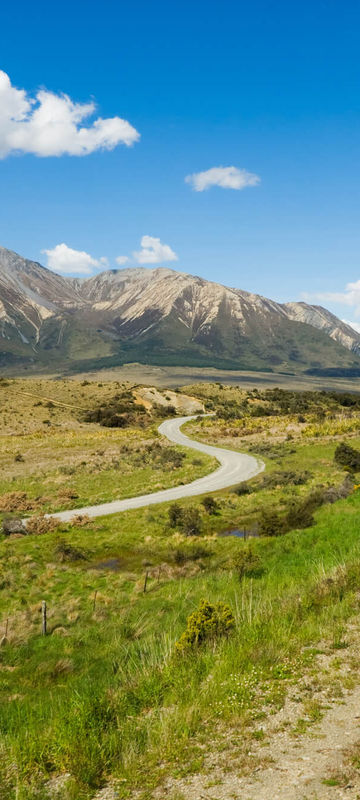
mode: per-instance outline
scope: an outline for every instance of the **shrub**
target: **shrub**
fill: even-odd
[[[91,520],[89,516],[85,514],[84,515],[80,514],[78,514],[71,518],[71,526],[74,527],[82,527],[88,524]]]
[[[72,475],[76,472],[76,468],[73,466],[68,465],[64,465],[59,467],[59,471],[61,474],[68,475]]]
[[[344,442],[341,442],[337,447],[335,451],[334,459],[336,463],[355,472],[360,471],[360,452],[356,450],[352,447]]]
[[[284,471],[277,471],[264,475],[259,485],[262,488],[270,489],[280,485],[280,486],[295,485],[303,485],[312,477],[309,471],[305,470],[304,472]]]
[[[24,462],[25,459],[24,459],[23,455],[19,452],[15,454],[14,461],[17,462]]]
[[[70,500],[77,499],[79,496],[74,490],[69,487],[64,487],[58,490],[58,497],[59,501],[63,502],[70,501]]]
[[[354,479],[351,474],[347,474],[343,482],[340,486],[336,487],[332,486],[325,490],[325,501],[329,503],[337,502],[337,500],[344,499],[353,491],[354,487]]]
[[[259,524],[259,534],[265,536],[278,536],[294,529],[303,529],[312,526],[314,523],[313,513],[328,500],[326,493],[323,489],[315,489],[304,498],[293,500],[283,517],[277,511],[273,512],[267,509],[263,510]]]
[[[211,496],[207,496],[203,498],[202,503],[206,512],[211,515],[213,515],[217,513],[219,509],[219,506],[216,500]]]
[[[43,514],[29,518],[26,523],[26,530],[28,534],[41,535],[57,529],[61,523],[55,518],[51,517],[47,517]]]
[[[140,421],[142,416],[146,415],[146,411],[143,407],[135,405],[133,397],[125,392],[122,396],[117,395],[110,400],[107,403],[89,410],[83,413],[82,418],[83,422],[94,422],[106,427],[123,428]]]
[[[86,560],[86,555],[79,549],[75,547],[68,542],[64,538],[59,538],[56,543],[54,549],[54,555],[58,560],[62,562],[67,561],[73,561]]]
[[[177,503],[173,503],[169,508],[168,513],[170,526],[172,527],[176,527],[179,523],[182,517],[183,512],[183,508]]]
[[[159,417],[163,418],[175,416],[177,415],[176,408],[172,405],[166,405],[154,404],[153,407],[153,412],[155,412]]]
[[[267,509],[264,509],[261,514],[259,522],[259,528],[258,528],[260,536],[268,536],[272,537],[281,535],[286,532],[286,528],[284,520],[278,512],[274,512]]]
[[[179,527],[186,536],[191,536],[200,535],[202,528],[202,518],[199,509],[193,506],[187,507],[185,508],[174,502],[169,508],[168,512],[170,525],[172,527]]]
[[[202,529],[202,520],[200,512],[196,507],[188,507],[183,510],[180,522],[183,533],[187,536],[195,536],[200,534]]]
[[[314,524],[313,514],[318,508],[326,502],[326,493],[321,489],[315,489],[305,498],[299,501],[294,501],[288,510],[285,519],[285,525],[287,530],[291,530],[297,528],[303,529],[309,527]]]
[[[235,629],[235,619],[229,606],[221,601],[213,604],[206,600],[201,600],[198,610],[189,615],[186,628],[175,646],[176,653],[184,653],[197,647],[207,642],[215,640],[230,633]]]
[[[236,553],[232,563],[233,570],[237,573],[239,580],[242,580],[244,576],[253,577],[262,574],[261,560],[258,554],[254,553],[251,546],[245,549],[245,548]]]
[[[249,494],[254,490],[249,485],[247,482],[243,482],[233,489],[234,493],[238,495],[239,496],[244,496]]]
[[[210,558],[213,554],[212,550],[207,547],[200,544],[192,544],[189,546],[184,546],[176,548],[171,554],[171,559],[178,565],[182,565],[189,561],[197,561],[201,560],[205,558]]]
[[[159,464],[162,468],[167,467],[170,469],[176,469],[181,467],[185,457],[184,453],[175,449],[171,447],[161,447],[158,460],[159,460]]]
[[[0,511],[10,512],[25,511],[33,510],[36,505],[33,501],[28,498],[26,492],[19,491],[15,491],[6,493],[0,497]]]

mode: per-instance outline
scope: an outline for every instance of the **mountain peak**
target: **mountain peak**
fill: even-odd
[[[0,247],[0,333],[2,342],[0,361],[3,365],[32,363],[68,366],[80,364],[82,369],[99,364],[109,363],[113,365],[135,360],[147,363],[219,366],[225,368],[278,370],[296,372],[337,366],[344,369],[360,368],[360,335],[324,308],[300,302],[280,304],[268,298],[165,267],[129,267],[107,270],[85,279],[62,277],[35,262],[23,258],[13,252]]]

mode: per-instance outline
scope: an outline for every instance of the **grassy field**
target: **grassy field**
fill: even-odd
[[[234,527],[254,529],[265,510],[283,515],[288,507],[305,499],[312,491],[342,486],[346,472],[334,462],[335,447],[344,439],[360,450],[359,407],[327,396],[267,396],[214,386],[187,386],[186,393],[198,395],[218,413],[214,418],[187,424],[188,431],[204,440],[260,454],[266,462],[267,472],[250,482],[247,494],[239,494],[237,488],[216,494],[216,508],[206,510],[201,498],[181,502],[181,507],[198,511],[199,535],[186,537],[180,524],[172,525],[168,504],[90,521],[80,527],[66,525],[42,535],[3,539],[0,543],[0,615],[4,636],[0,650],[1,797],[5,800],[46,800],[53,797],[58,776],[69,774],[57,796],[69,800],[93,798],[100,788],[112,782],[119,798],[149,798],[167,776],[179,777],[204,768],[205,753],[218,750],[225,729],[229,746],[236,750],[237,769],[252,769],[248,743],[260,738],[264,720],[280,707],[289,691],[298,694],[298,727],[306,727],[322,710],[303,688],[309,673],[335,693],[339,679],[336,665],[346,644],[346,625],[359,609],[360,542],[359,537],[360,492],[353,487],[348,497],[314,511],[314,525],[277,536],[245,540],[217,535]],[[175,646],[186,627],[188,617],[203,600],[228,603],[236,623],[227,636],[210,637],[208,642],[179,654]],[[63,429],[50,431],[57,443],[75,430],[76,466],[96,447],[85,438],[98,435],[105,450],[109,434],[122,437],[128,447],[139,436],[142,448],[153,435],[153,426],[115,430],[77,421],[68,411],[60,411]],[[30,446],[43,422],[21,418],[15,421],[17,438]],[[82,405],[78,395],[90,388],[65,385],[59,388],[58,401]],[[29,456],[23,443],[24,462],[15,461],[16,447],[8,463],[15,468],[13,490],[19,490]],[[320,658],[325,647],[335,650],[333,672],[322,675]],[[101,469],[93,481],[76,484],[93,498],[97,482],[108,491]],[[49,469],[57,470],[49,441],[41,432],[43,447]],[[46,600],[48,609],[48,636],[41,636],[41,603]],[[357,681],[360,664],[354,662],[348,680]],[[13,405],[24,415],[20,391]],[[161,480],[173,477],[183,466],[167,474],[160,470]],[[151,462],[148,473],[158,475],[158,467]],[[44,406],[36,406],[31,413],[44,414]],[[200,469],[190,457],[189,471]],[[114,387],[99,387],[101,392],[114,392]]]
[[[11,511],[47,512],[104,502],[158,490],[194,480],[215,468],[216,462],[211,458],[191,452],[187,449],[177,451],[162,440],[156,430],[162,419],[155,413],[136,413],[140,406],[135,405],[135,419],[127,428],[109,428],[83,421],[84,412],[109,402],[112,398],[130,390],[130,386],[126,385],[65,381],[17,380],[0,383],[0,497],[0,510]],[[19,497],[20,492],[27,496]]]

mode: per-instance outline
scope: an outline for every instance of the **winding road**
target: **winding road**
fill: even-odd
[[[187,484],[178,486],[153,493],[91,506],[46,515],[68,523],[76,515],[86,515],[91,518],[108,515],[159,503],[179,500],[185,497],[196,496],[226,488],[249,479],[263,470],[265,465],[262,461],[254,457],[229,450],[205,444],[191,439],[181,432],[180,428],[184,423],[196,418],[196,416],[184,416],[167,420],[159,426],[159,432],[173,443],[196,450],[216,458],[220,465],[216,470],[208,475]]]

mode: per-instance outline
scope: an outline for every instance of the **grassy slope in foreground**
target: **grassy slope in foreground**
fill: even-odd
[[[360,556],[358,527],[360,496],[357,492],[348,499],[320,510],[314,528],[252,543],[260,562],[256,571],[239,583],[237,572],[231,566],[239,545],[234,539],[179,543],[182,567],[169,557],[169,541],[166,529],[166,508],[154,519],[147,510],[129,513],[71,534],[71,545],[85,553],[91,562],[58,563],[55,534],[1,543],[3,566],[1,597],[3,618],[10,614],[10,644],[1,650],[1,688],[4,699],[0,714],[2,737],[1,781],[3,799],[15,797],[14,781],[18,782],[18,799],[37,797],[28,787],[49,773],[69,771],[75,779],[74,798],[89,797],[112,774],[127,780],[120,784],[119,797],[129,797],[135,784],[144,791],[159,781],[162,774],[201,767],[201,742],[214,737],[220,719],[242,726],[250,714],[267,713],[281,703],[288,681],[300,673],[306,660],[317,657],[304,647],[315,647],[322,638],[337,638],[347,618],[358,609],[358,580]],[[230,603],[238,624],[235,634],[215,647],[202,648],[188,659],[173,658],[174,643],[184,628],[187,616],[203,597]],[[91,563],[121,547],[122,567],[120,572],[92,571]],[[62,625],[61,635],[39,637],[39,602],[44,597],[50,604],[50,630]],[[143,560],[165,563],[158,582],[155,568],[147,595],[142,593]],[[11,626],[17,626],[13,644]],[[98,593],[94,612],[94,588]]]

